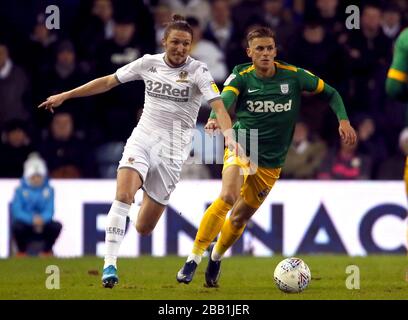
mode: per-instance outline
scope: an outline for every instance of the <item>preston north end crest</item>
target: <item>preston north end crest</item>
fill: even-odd
[[[281,93],[286,94],[289,92],[289,84],[285,83],[287,84],[282,84],[280,85]]]

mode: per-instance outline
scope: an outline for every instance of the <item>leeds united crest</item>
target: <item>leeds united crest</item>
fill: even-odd
[[[175,81],[178,82],[188,83],[188,80],[186,80],[188,76],[188,72],[184,70],[180,71],[179,75],[179,79]]]

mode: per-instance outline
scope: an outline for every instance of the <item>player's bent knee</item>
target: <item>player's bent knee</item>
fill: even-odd
[[[234,205],[237,200],[239,196],[240,195],[233,192],[222,192],[220,196],[221,199],[225,202],[231,205]]]
[[[119,201],[126,204],[130,205],[133,203],[134,199],[134,194],[133,194],[130,192],[126,191],[122,192],[123,191],[119,191],[116,193],[116,197],[115,200]]]

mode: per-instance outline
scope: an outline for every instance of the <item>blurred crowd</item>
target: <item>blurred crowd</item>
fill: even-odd
[[[255,26],[266,25],[275,30],[278,48],[278,59],[309,70],[337,89],[343,97],[351,121],[357,131],[359,142],[354,148],[339,143],[337,119],[327,103],[314,96],[305,94],[300,118],[282,175],[286,179],[402,179],[405,155],[408,148],[408,134],[403,130],[407,124],[405,105],[395,102],[386,97],[384,88],[387,70],[391,62],[394,41],[408,20],[408,1],[284,0],[88,0],[32,1],[16,0],[0,2],[0,177],[22,177],[24,162],[30,153],[37,150],[46,161],[51,178],[113,178],[126,140],[137,123],[143,109],[144,85],[139,81],[120,86],[102,95],[68,101],[53,115],[36,107],[49,96],[73,88],[97,77],[113,73],[120,67],[148,53],[162,53],[161,41],[165,24],[175,12],[186,16],[194,31],[194,41],[191,56],[206,63],[220,89],[234,65],[250,61],[245,52],[245,33]],[[183,178],[220,178],[221,165],[195,165],[186,166]],[[360,9],[360,29],[347,30],[345,23],[347,16],[344,9],[351,4],[357,4]],[[49,30],[46,26],[47,15],[44,9],[49,5],[57,5],[60,12],[60,29]],[[205,104],[200,112],[197,125],[205,123],[211,110]]]

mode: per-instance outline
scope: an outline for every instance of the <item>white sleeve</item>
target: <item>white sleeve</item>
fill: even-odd
[[[207,102],[210,102],[215,99],[220,98],[220,93],[218,88],[214,81],[212,76],[209,71],[207,66],[205,63],[201,63],[199,68],[196,70],[195,75],[196,83],[200,91],[203,95]]]
[[[125,65],[117,70],[115,74],[119,82],[124,83],[131,81],[138,80],[142,80],[142,67],[144,56],[132,62]]]

